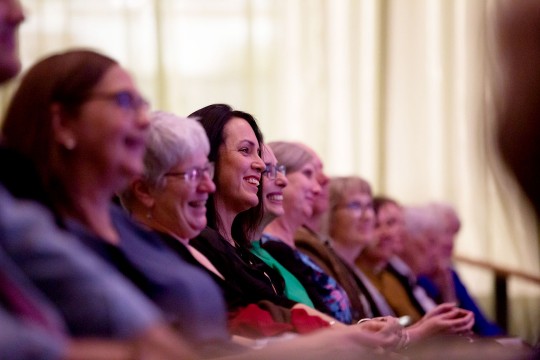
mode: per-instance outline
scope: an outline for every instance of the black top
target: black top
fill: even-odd
[[[209,260],[224,277],[227,281],[221,281],[219,284],[226,293],[233,287],[237,288],[242,292],[237,295],[242,297],[245,303],[257,303],[258,301],[267,300],[277,305],[289,308],[293,307],[297,303],[285,297],[284,292],[284,281],[280,274],[266,264],[248,250],[239,247],[235,247],[230,244],[216,231],[207,227],[199,236],[189,242],[191,245],[205,255]],[[241,299],[236,300],[240,303]]]
[[[203,270],[209,275],[220,288],[222,292],[228,308],[228,311],[234,311],[241,307],[249,305],[243,291],[233,282],[228,282],[223,279],[205,267],[194,257],[190,251],[184,244],[173,237],[167,234],[159,232],[158,233],[165,244],[169,247],[186,262]]]

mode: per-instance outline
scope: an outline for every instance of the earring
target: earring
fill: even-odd
[[[152,219],[152,214],[150,210],[148,210],[146,214],[146,218],[148,219]]]
[[[76,146],[76,141],[74,138],[70,137],[69,137],[64,140],[64,147],[68,150],[73,150]]]

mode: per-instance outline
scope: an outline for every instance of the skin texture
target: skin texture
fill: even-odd
[[[331,223],[330,234],[334,240],[344,246],[350,245],[353,246],[360,246],[363,248],[372,244],[374,240],[373,231],[375,219],[372,202],[372,198],[370,194],[357,191],[358,192],[352,192],[347,197],[347,201],[340,205],[334,210]]]
[[[224,142],[219,149],[219,167],[215,172],[220,175],[215,179],[217,188],[221,190],[215,193],[216,209],[220,215],[223,222],[223,228],[219,231],[228,239],[232,239],[230,232],[234,218],[237,214],[258,204],[257,190],[261,180],[261,174],[264,169],[264,163],[260,157],[260,149],[254,132],[247,122],[240,118],[232,118],[224,127]]]
[[[206,216],[206,203],[209,194],[215,192],[215,186],[208,173],[204,173],[203,178],[192,181],[186,180],[178,176],[165,176],[165,181],[162,187],[159,187],[150,189],[149,194],[152,199],[151,208],[152,227],[156,229],[160,229],[184,239],[190,239],[196,236],[203,230],[207,223]],[[169,170],[169,173],[182,173],[189,169],[206,167],[208,163],[207,155],[204,151],[198,150],[183,163],[177,165]]]
[[[21,65],[18,53],[17,35],[19,26],[25,19],[23,11],[20,2],[16,0],[2,0],[0,3],[0,83],[2,83],[17,75],[20,70]]]

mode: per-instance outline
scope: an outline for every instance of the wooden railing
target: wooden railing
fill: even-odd
[[[540,285],[540,276],[536,276],[525,272],[494,265],[486,261],[477,260],[462,256],[455,256],[454,260],[461,263],[481,268],[490,271],[494,273],[495,305],[497,323],[506,330],[508,330],[508,278],[512,277],[517,278]]]

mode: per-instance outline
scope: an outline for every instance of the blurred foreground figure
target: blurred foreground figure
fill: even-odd
[[[502,80],[498,102],[500,106],[497,115],[497,129],[498,143],[502,157],[515,176],[519,184],[530,200],[538,216],[540,216],[540,73],[540,42],[538,37],[540,33],[540,2],[532,0],[503,1],[497,14],[496,33],[499,50],[499,62],[502,72]]]

